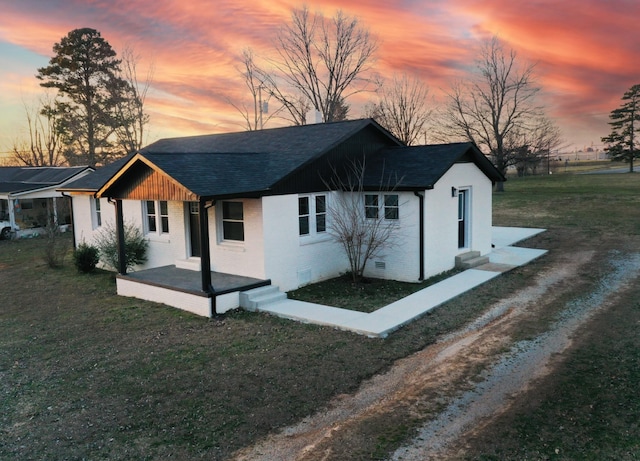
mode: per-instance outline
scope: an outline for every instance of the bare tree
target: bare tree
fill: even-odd
[[[234,103],[230,98],[228,101],[243,117],[245,126],[248,131],[262,129],[267,122],[284,109],[282,107],[274,111],[269,112],[268,107],[268,102],[271,96],[271,92],[265,83],[267,77],[261,69],[256,65],[254,53],[250,47],[242,51],[241,58],[242,67],[238,70],[244,82],[250,93],[251,101],[250,105]]]
[[[392,238],[396,227],[393,223],[397,216],[389,218],[387,209],[399,210],[398,195],[394,193],[394,188],[401,180],[394,180],[392,184],[388,182],[383,185],[384,173],[378,189],[385,197],[395,197],[393,207],[389,204],[378,203],[380,194],[373,192],[365,192],[365,160],[353,160],[343,172],[334,170],[331,180],[325,182],[326,186],[331,190],[337,191],[327,205],[328,223],[328,231],[335,241],[341,244],[349,261],[351,278],[353,282],[362,281],[367,262],[379,255],[381,250],[391,248],[395,243]],[[371,202],[366,201],[369,196]]]
[[[118,82],[125,81],[127,85],[119,85],[114,88],[114,98],[117,102],[115,106],[115,111],[118,122],[115,126],[115,132],[119,144],[126,153],[136,152],[142,148],[146,139],[146,126],[149,121],[149,116],[144,110],[145,100],[153,78],[154,68],[153,63],[149,68],[143,81],[139,81],[137,65],[140,57],[135,55],[133,48],[126,46],[121,56],[121,63]]]
[[[49,94],[45,94],[36,107],[29,107],[24,103],[27,126],[28,138],[14,141],[12,148],[13,157],[16,162],[28,166],[61,166],[64,162],[60,132],[57,128],[58,119],[55,107],[55,102]]]
[[[431,118],[432,111],[428,103],[429,87],[417,78],[409,78],[405,73],[401,76],[394,75],[390,84],[383,85],[379,91],[380,100],[367,108],[368,115],[374,118],[395,136],[407,145],[412,145],[418,142],[420,136],[425,134],[426,127]]]
[[[371,65],[378,45],[376,41],[355,17],[350,17],[339,11],[328,21],[322,14],[311,15],[307,7],[293,10],[291,23],[284,26],[278,36],[276,44],[276,50],[279,57],[274,63],[275,73],[265,73],[271,93],[284,107],[295,124],[304,124],[308,105],[321,113],[323,122],[335,121],[341,116],[346,116],[346,99],[354,94],[366,90],[370,81],[365,76]]]
[[[479,62],[472,78],[468,83],[455,83],[448,96],[449,102],[446,112],[445,125],[450,134],[462,136],[475,143],[491,155],[493,161],[500,172],[505,174],[508,167],[514,163],[520,145],[509,145],[510,141],[518,139],[516,134],[526,132],[542,114],[542,108],[536,104],[535,98],[539,91],[533,78],[534,64],[519,64],[515,50],[506,50],[501,42],[495,37],[482,46]],[[503,190],[503,182],[499,182],[496,190]]]
[[[513,151],[508,154],[513,156],[517,172],[519,176],[523,176],[527,174],[537,174],[537,168],[546,161],[548,174],[550,171],[550,155],[552,151],[557,150],[561,147],[563,140],[560,129],[551,119],[542,116],[531,121],[525,130],[514,130],[505,144]]]

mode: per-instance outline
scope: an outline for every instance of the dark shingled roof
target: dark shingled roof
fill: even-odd
[[[372,119],[357,120],[254,131],[162,139],[142,149],[140,155],[193,193],[201,197],[227,196],[237,194],[261,194],[271,189],[280,181],[314,161],[367,127],[372,127],[389,139],[388,145],[397,146],[385,148],[366,158],[366,188],[379,188],[383,177],[385,182],[398,189],[413,190],[431,188],[437,181],[454,163],[462,161],[474,161],[492,181],[505,180],[487,158],[471,143],[463,143],[426,146],[406,147]],[[130,155],[68,185],[63,189],[69,191],[98,192],[134,155]]]
[[[298,165],[301,156],[309,158],[322,154],[339,142],[365,127],[372,124],[380,126],[371,119],[361,119],[348,121],[250,131],[175,138],[162,139],[142,149],[140,153],[171,154],[202,154],[219,153],[226,154],[267,153],[278,154],[279,160],[287,160]]]
[[[266,191],[286,176],[312,160],[321,156],[333,147],[369,125],[380,126],[370,118],[350,121],[300,126],[285,127],[265,130],[165,139],[152,144],[140,151],[143,156],[194,193],[201,196],[211,196]]]
[[[86,166],[79,166],[77,167],[0,167],[0,192],[5,194],[26,192],[54,186],[61,184],[89,168]]]
[[[212,196],[265,191],[289,174],[323,154],[368,126],[372,126],[388,136],[391,143],[401,144],[370,118],[348,121],[262,130],[162,139],[140,150],[141,155],[192,192],[200,196]],[[132,156],[128,156],[100,169],[94,173],[65,186],[64,190],[73,191],[96,192],[113,177]]]
[[[190,153],[174,155],[151,153],[145,153],[144,157],[192,192],[199,196],[216,196],[265,191],[289,171],[277,154],[263,153]]]
[[[387,148],[366,159],[365,172],[365,188],[378,188],[382,185],[389,186],[399,190],[431,189],[439,179],[456,163],[466,161],[475,163],[493,182],[506,180],[490,161],[472,142],[418,146]]]
[[[118,170],[135,154],[131,154],[105,166],[97,168],[94,172],[91,173],[67,184],[58,189],[62,191],[78,191],[95,192],[101,188]]]

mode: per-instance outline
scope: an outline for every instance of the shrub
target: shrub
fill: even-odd
[[[50,268],[59,268],[63,266],[65,257],[69,249],[69,245],[67,240],[62,238],[60,229],[57,223],[52,219],[47,220],[47,224],[44,229],[45,231],[45,237],[47,241],[44,251],[43,259]]]
[[[148,242],[138,227],[130,223],[124,223],[124,229],[125,251],[125,263],[128,270],[139,264],[143,264],[147,259]],[[96,245],[99,251],[100,258],[105,265],[115,270],[118,270],[118,259],[117,230],[114,224],[108,222],[95,238]]]
[[[99,260],[99,250],[94,246],[88,245],[83,241],[73,253],[74,263],[79,272],[89,273],[94,271]]]

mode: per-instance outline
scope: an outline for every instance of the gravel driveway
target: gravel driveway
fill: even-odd
[[[404,461],[413,460],[446,459],[450,454],[448,448],[467,433],[481,429],[483,425],[508,408],[509,404],[538,379],[552,370],[555,357],[571,346],[572,336],[597,311],[606,308],[609,302],[640,274],[640,254],[613,252],[607,255],[612,268],[593,285],[594,289],[566,302],[547,331],[530,339],[514,342],[511,338],[527,322],[544,310],[545,306],[556,303],[577,284],[594,260],[595,251],[583,250],[556,259],[525,288],[491,306],[483,316],[465,328],[418,352],[397,362],[389,371],[366,381],[356,394],[337,397],[327,410],[312,416],[267,438],[256,445],[235,453],[234,460],[299,460],[350,459],[348,455],[358,449],[358,443],[367,443],[351,436],[363,425],[376,420],[393,418],[397,412],[425,422],[411,442],[397,450],[390,459]]]

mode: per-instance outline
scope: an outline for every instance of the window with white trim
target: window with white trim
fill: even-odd
[[[101,209],[101,205],[100,198],[92,198],[91,209],[92,207],[92,216],[93,228],[95,229],[101,226],[102,224]]]
[[[399,220],[399,198],[397,194],[384,194],[384,215],[386,220]]]
[[[327,196],[324,194],[311,195],[298,197],[299,219],[299,235],[303,236],[326,233],[327,224]]]
[[[365,194],[365,214],[366,218],[371,219],[377,219],[379,211],[378,199],[378,195],[370,194]]]
[[[146,233],[166,234],[169,233],[169,226],[168,205],[168,201],[155,201],[149,200],[144,202],[145,206],[146,224]]]
[[[315,195],[315,227],[317,233],[321,233],[326,232],[326,216],[327,212],[326,205],[326,195]]]
[[[243,203],[241,202],[222,201],[222,226],[223,240],[234,241],[244,241],[244,226]]]
[[[377,219],[380,215],[380,209],[382,204],[383,216],[385,220],[399,220],[399,198],[398,194],[365,194],[364,199],[365,217],[369,219]]]

